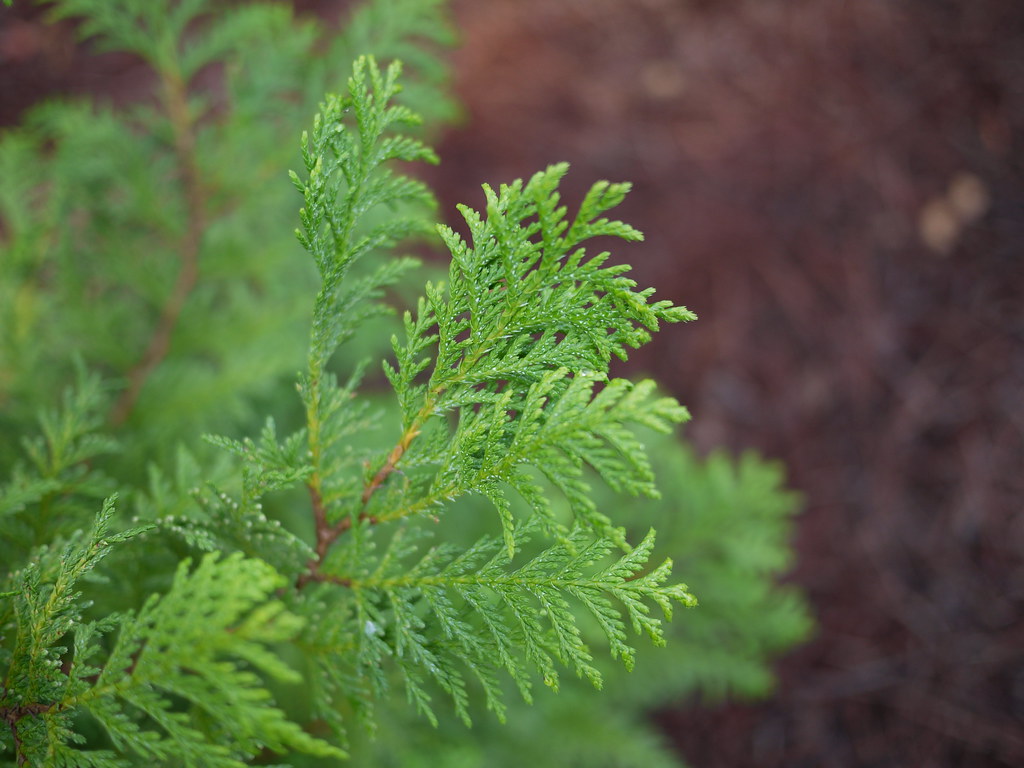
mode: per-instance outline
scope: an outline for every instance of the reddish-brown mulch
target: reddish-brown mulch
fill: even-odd
[[[478,181],[507,181],[562,159],[574,163],[568,186],[578,194],[596,177],[636,183],[620,215],[646,232],[648,241],[627,251],[643,282],[699,312],[699,324],[661,334],[635,365],[659,377],[696,414],[688,435],[700,446],[754,447],[786,462],[807,506],[799,522],[797,580],[811,597],[820,628],[815,640],[781,660],[779,691],[767,702],[699,708],[684,701],[658,719],[694,766],[1024,766],[1024,137],[1024,4],[1016,0],[859,0],[855,3],[806,0],[455,0],[465,45],[454,57],[467,120],[440,144],[444,164],[434,174],[448,209],[457,201],[479,202]],[[89,73],[68,53],[63,72],[38,68],[30,81],[0,78],[4,119],[41,88],[130,92],[133,84],[110,85],[119,69]],[[0,34],[0,60],[8,62],[43,32],[37,26]],[[303,7],[342,5],[324,0]]]
[[[452,200],[465,197],[470,178],[509,179],[561,158],[573,161],[577,190],[596,176],[636,182],[622,214],[649,236],[629,253],[643,280],[699,312],[699,324],[662,334],[637,364],[665,382],[696,414],[688,435],[700,446],[755,447],[789,464],[794,485],[806,493],[795,578],[810,594],[820,626],[816,639],[781,662],[779,692],[766,703],[664,712],[659,718],[691,763],[700,766],[947,766],[1024,765],[1024,99],[1024,5],[1013,0],[960,3],[915,0],[826,3],[805,0],[578,2],[464,2],[457,6],[466,44],[455,60],[469,119],[443,143],[441,177]]]

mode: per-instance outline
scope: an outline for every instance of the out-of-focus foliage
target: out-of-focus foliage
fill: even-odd
[[[76,354],[114,383],[131,377],[145,357],[182,282],[186,288],[166,353],[148,375],[131,408],[115,405],[119,419],[132,422],[130,449],[164,460],[178,440],[211,429],[235,429],[259,412],[252,404],[280,397],[303,364],[310,293],[316,291],[315,274],[294,243],[293,192],[279,180],[286,169],[300,164],[294,139],[325,93],[342,87],[352,60],[361,53],[405,60],[407,101],[436,129],[455,114],[445,89],[446,70],[436,51],[454,38],[440,2],[433,0],[376,0],[358,7],[342,33],[333,33],[309,18],[297,18],[285,3],[228,4],[139,0],[68,0],[50,4],[55,15],[82,19],[80,29],[101,48],[133,51],[153,66],[155,101],[117,112],[90,103],[51,102],[31,111],[22,127],[0,139],[0,217],[4,221],[0,263],[0,418],[0,455],[9,461],[18,451],[17,437],[35,417],[38,404],[50,405],[60,396]],[[359,341],[364,350],[387,345],[372,335]],[[194,251],[186,269],[181,253]]]

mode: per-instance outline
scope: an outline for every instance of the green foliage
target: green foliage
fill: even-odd
[[[97,621],[84,621],[76,583],[94,568],[113,546],[132,538],[141,528],[110,535],[106,528],[113,514],[113,501],[106,502],[90,534],[64,547],[57,559],[44,553],[13,579],[14,616],[17,629],[9,657],[0,709],[8,716],[19,758],[31,765],[125,765],[116,753],[125,751],[150,762],[175,758],[189,766],[239,766],[265,748],[281,753],[290,749],[322,756],[344,756],[344,752],[310,736],[276,707],[256,671],[295,683],[301,678],[265,646],[294,638],[302,624],[269,595],[286,582],[266,563],[233,555],[221,560],[210,554],[191,573],[188,560],[183,561],[166,596],[149,598],[136,615],[113,615]],[[73,714],[89,713],[109,736],[113,750],[78,750],[69,745],[83,741],[74,729]],[[109,649],[102,648],[103,635],[117,627],[118,637]],[[188,702],[193,711],[181,711],[175,700]],[[59,644],[73,634],[72,649]],[[96,666],[96,657],[108,649],[101,666]]]
[[[671,618],[673,600],[689,606],[696,602],[681,584],[664,584],[670,573],[670,560],[644,573],[654,540],[653,531],[631,554],[609,559],[613,543],[579,531],[564,544],[555,544],[514,567],[499,539],[485,536],[468,549],[439,545],[408,564],[410,554],[418,551],[406,526],[397,531],[380,560],[364,557],[349,576],[333,579],[352,592],[356,654],[354,674],[365,677],[376,697],[385,692],[388,682],[380,673],[389,657],[396,661],[409,699],[435,726],[437,722],[424,681],[431,679],[453,699],[456,714],[468,725],[471,719],[464,670],[472,675],[484,695],[486,706],[504,722],[507,708],[497,673],[504,670],[527,703],[532,703],[533,674],[539,672],[545,685],[559,689],[558,665],[563,665],[600,688],[602,674],[593,664],[592,652],[581,632],[570,600],[590,613],[604,633],[612,656],[621,658],[629,670],[633,666],[636,650],[627,644],[627,621],[635,632],[647,634],[657,645],[665,643],[660,620],[650,614],[650,601]]]
[[[23,434],[22,449],[29,463],[19,462],[12,467],[10,480],[0,487],[0,518],[4,526],[4,535],[0,540],[0,561],[15,567],[20,566],[28,552],[74,531],[92,514],[95,502],[114,490],[114,482],[98,470],[89,468],[86,464],[118,449],[115,439],[96,431],[102,427],[106,399],[101,380],[79,368],[77,372],[77,384],[64,392],[62,407],[42,409],[38,417],[37,434]]]
[[[594,236],[640,241],[640,232],[605,215],[628,194],[628,184],[595,183],[573,215],[559,198],[565,164],[484,193],[484,211],[460,206],[468,235],[433,223],[433,194],[400,163],[437,162],[419,126],[452,115],[436,46],[451,36],[438,0],[371,0],[354,12],[344,32],[331,36],[272,2],[221,9],[197,0],[61,0],[50,5],[103,48],[135,52],[154,70],[158,102],[117,112],[88,105],[47,104],[0,140],[0,420],[0,459],[7,468],[0,490],[0,765],[64,766],[330,764],[347,753],[373,765],[676,765],[642,713],[686,692],[763,694],[770,682],[765,659],[807,634],[807,618],[797,595],[772,583],[788,565],[786,538],[795,499],[782,489],[780,471],[752,457],[697,460],[672,435],[687,411],[649,382],[610,378],[608,369],[665,324],[694,319],[691,313],[638,288],[608,253],[587,253]],[[401,242],[438,237],[451,253],[447,279],[430,281],[398,323],[390,315],[409,293],[416,260],[393,255]],[[287,220],[283,167],[295,163],[292,184],[302,198],[296,249]],[[671,572],[674,559],[699,588],[703,607],[670,624],[673,608],[697,603]],[[285,142],[327,90],[296,155]],[[354,60],[344,91],[332,93],[340,62]],[[218,87],[202,88],[217,63]]]
[[[456,721],[441,719],[438,729],[412,716],[385,719],[376,740],[353,743],[352,750],[369,764],[383,766],[457,765],[511,768],[525,764],[548,767],[577,766],[597,767],[679,765],[643,714],[673,704],[685,690],[713,702],[727,695],[760,696],[770,691],[772,679],[764,660],[806,638],[811,626],[797,590],[777,586],[772,578],[789,568],[790,518],[798,500],[783,488],[782,469],[748,454],[736,461],[720,452],[701,460],[673,437],[646,432],[640,436],[649,449],[663,496],[635,502],[630,518],[658,527],[658,544],[651,559],[656,562],[668,552],[700,600],[700,607],[666,626],[664,648],[637,647],[637,665],[630,671],[607,656],[595,655],[593,664],[602,675],[604,694],[595,697],[590,680],[562,676],[557,696],[536,696],[531,707],[510,705],[506,724],[485,715],[484,704],[471,702],[472,738],[466,738]],[[478,515],[461,517],[456,546],[466,547],[490,521]],[[580,612],[578,626],[587,643],[605,642],[600,624]],[[594,498],[599,507],[610,508],[622,499],[610,489],[595,485]]]
[[[399,368],[385,367],[400,401],[405,435],[417,435],[430,418],[457,411],[457,426],[449,440],[417,456],[418,463],[439,465],[426,497],[413,507],[418,511],[471,491],[489,498],[500,512],[508,555],[514,554],[513,517],[500,485],[514,487],[551,531],[565,536],[565,526],[556,523],[544,492],[525,470],[533,466],[570,499],[578,521],[624,544],[606,516],[597,512],[580,477],[584,465],[593,466],[614,489],[652,495],[656,493],[645,453],[625,425],[632,422],[667,431],[687,414],[672,398],[651,398],[652,382],[607,381],[606,371],[612,354],[625,359],[628,350],[645,342],[661,321],[693,320],[694,315],[668,302],[646,303],[653,290],[634,292],[635,282],[621,276],[629,267],[603,267],[608,252],[587,259],[583,240],[605,234],[636,241],[641,234],[624,223],[597,217],[621,201],[629,185],[600,183],[593,186],[570,226],[559,203],[558,184],[568,168],[563,163],[533,177],[525,186],[519,181],[495,193],[486,185],[487,219],[465,206],[460,207],[473,241],[472,249],[447,226],[439,230],[452,255],[447,291],[429,283],[416,317],[405,315],[406,345],[393,340]],[[423,353],[437,343],[436,361],[429,379],[416,383],[431,359]],[[598,381],[606,384],[599,394],[594,393]],[[394,512],[377,514],[387,520]]]
[[[11,463],[21,454],[17,439],[35,419],[37,403],[54,403],[64,389],[75,354],[122,390],[110,407],[116,423],[128,423],[125,448],[164,464],[173,457],[176,444],[206,430],[233,431],[259,417],[267,403],[282,401],[303,363],[310,294],[316,291],[315,271],[299,257],[293,237],[293,208],[289,188],[277,182],[283,170],[301,163],[294,140],[325,93],[341,87],[352,60],[362,54],[406,59],[407,93],[436,130],[455,113],[444,87],[447,71],[436,51],[453,37],[439,0],[372,0],[356,10],[344,32],[336,35],[308,18],[296,18],[284,2],[239,4],[162,0],[64,0],[47,4],[55,15],[80,19],[80,31],[100,48],[132,50],[152,67],[156,100],[117,112],[94,104],[52,102],[31,112],[24,127],[0,138],[0,216],[5,224],[0,267],[0,459]],[[362,336],[359,343],[368,351],[386,346],[387,334]],[[122,462],[122,471],[140,467],[140,462]]]

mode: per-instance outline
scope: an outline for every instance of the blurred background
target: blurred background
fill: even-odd
[[[566,197],[577,200],[595,177],[635,182],[619,215],[645,232],[648,240],[623,252],[641,281],[699,313],[699,323],[661,334],[630,363],[631,371],[653,374],[695,414],[687,434],[700,450],[753,448],[788,464],[792,484],[805,495],[792,580],[809,594],[819,626],[814,640],[780,660],[778,691],[763,703],[702,706],[699,701],[654,716],[693,766],[1024,766],[1024,132],[1024,4],[1018,0],[702,0],[453,0],[463,43],[453,56],[463,120],[438,141],[443,164],[429,173],[450,220],[456,201],[480,205],[479,182],[501,183],[561,160],[572,162]],[[123,103],[150,88],[149,72],[130,55],[96,54],[77,44],[70,26],[44,24],[39,10],[20,5],[0,28],[0,125],[13,125],[26,107],[48,95],[86,93]],[[295,0],[297,10],[337,21],[348,2]]]

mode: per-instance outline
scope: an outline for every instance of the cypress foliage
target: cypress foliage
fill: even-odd
[[[639,288],[608,252],[587,252],[591,237],[642,240],[638,230],[606,216],[629,192],[628,184],[596,183],[573,213],[559,198],[564,163],[484,193],[482,211],[460,205],[469,238],[436,224],[431,190],[394,164],[438,161],[418,125],[452,115],[437,46],[451,40],[442,5],[434,0],[371,0],[355,12],[344,32],[330,39],[277,4],[245,5],[214,13],[200,0],[59,0],[52,8],[106,48],[135,52],[151,66],[161,89],[158,103],[118,113],[88,105],[47,104],[0,141],[0,394],[4,424],[0,513],[0,766],[331,764],[348,754],[377,765],[676,764],[642,719],[641,710],[687,691],[761,693],[771,684],[764,661],[808,630],[800,598],[771,582],[787,564],[788,517],[796,506],[777,469],[752,458],[695,460],[672,435],[687,411],[653,384],[609,377],[611,358],[624,359],[664,325],[694,319],[692,313]],[[411,237],[441,243],[451,263],[395,323],[391,307],[412,294],[418,262],[394,251]],[[296,156],[281,148],[299,115],[330,86],[338,61],[355,59],[343,91],[325,96]],[[697,602],[673,574],[670,553],[703,582],[714,603],[666,625],[675,608]],[[301,205],[295,234],[306,261],[287,240],[288,184],[273,181],[291,157]],[[224,63],[224,103],[214,106],[195,77],[212,63]],[[614,513],[624,496],[647,499],[636,514]],[[525,728],[536,743],[508,750]],[[613,688],[615,699],[593,695],[593,687]],[[458,720],[486,736],[469,740]]]

